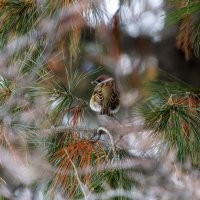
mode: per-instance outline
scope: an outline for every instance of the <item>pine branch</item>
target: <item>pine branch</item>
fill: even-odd
[[[182,1],[176,4],[177,3],[172,3],[173,6],[174,4],[179,8],[171,12],[167,15],[167,19],[166,19],[168,23],[175,23],[179,21],[186,16],[193,14],[200,11],[200,3],[198,2],[194,2],[188,3],[188,1],[182,0]],[[185,6],[182,6],[183,5]]]
[[[90,129],[85,127],[79,126],[75,126],[71,125],[71,126],[66,125],[66,126],[53,127],[53,128],[42,130],[37,132],[39,133],[36,133],[42,137],[48,137],[52,135],[66,132],[71,131],[80,132],[89,133],[93,133],[97,130],[95,129]]]
[[[77,170],[78,170],[76,166],[70,157],[69,154],[65,148],[65,152],[69,160],[69,161],[73,167],[74,173],[75,171],[75,176],[77,180],[82,192],[84,196],[85,200],[88,200],[88,196],[85,190],[84,184],[82,182],[80,178]]]
[[[88,8],[89,5],[84,2],[82,3],[73,5],[69,7],[62,10],[63,11],[59,10],[53,19],[48,19],[42,20],[39,24],[37,29],[30,32],[22,36],[18,37],[7,44],[0,52],[0,61],[4,63],[5,61],[6,60],[16,52],[18,52],[23,49],[40,40],[44,37],[47,36],[47,41],[56,41],[55,38],[62,38],[63,35],[67,32],[73,29],[74,25],[79,26],[80,24],[80,18],[76,17],[81,15],[78,14]],[[59,31],[55,37],[56,29],[59,24],[62,24],[62,28]],[[47,50],[49,51],[51,48]]]
[[[171,5],[174,5],[175,9],[167,14],[166,21],[167,23],[172,24],[176,23],[180,21],[181,22],[178,35],[176,44],[178,49],[180,49],[184,52],[185,56],[186,61],[187,60],[191,59],[193,55],[191,54],[194,53],[197,57],[199,54],[199,23],[200,7],[200,3],[197,1],[188,1],[183,0],[179,1],[175,1],[171,2]]]
[[[197,89],[193,89],[186,85],[178,83],[156,82],[150,86],[151,90],[150,96],[145,100],[140,109],[143,114],[145,118],[145,126],[147,129],[154,130],[158,134],[163,134],[163,136],[169,145],[177,148],[178,153],[178,157],[182,162],[186,161],[186,157],[190,156],[193,164],[199,166],[200,148],[200,138],[198,133],[200,129],[200,117],[199,113],[200,99],[200,91]]]

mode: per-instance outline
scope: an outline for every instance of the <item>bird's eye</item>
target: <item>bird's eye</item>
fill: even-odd
[[[91,84],[93,85],[97,85],[99,83],[96,79],[95,81],[92,81]]]
[[[100,79],[98,79],[91,82],[92,85],[96,85],[102,82],[102,80]]]

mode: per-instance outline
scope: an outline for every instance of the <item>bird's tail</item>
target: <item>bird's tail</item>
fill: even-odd
[[[107,104],[105,105],[103,105],[101,111],[100,115],[101,114],[102,115],[113,116],[113,115],[110,111],[109,105]]]

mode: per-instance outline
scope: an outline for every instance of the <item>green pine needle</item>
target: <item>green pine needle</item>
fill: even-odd
[[[147,129],[154,130],[158,134],[163,134],[164,139],[165,139],[171,147],[177,147],[178,157],[181,161],[185,161],[189,156],[192,160],[193,164],[198,165],[200,164],[198,160],[200,156],[200,137],[199,133],[200,129],[200,113],[199,111],[200,91],[192,89],[186,85],[178,83],[162,82],[155,82],[149,85],[150,92],[149,96],[144,102],[140,108],[140,111],[143,115],[145,119],[145,125]]]
[[[1,47],[7,40],[10,35],[11,37],[10,33],[17,34],[23,34],[28,32],[34,28],[37,24],[38,15],[40,10],[37,6],[37,5],[33,0],[32,2],[17,0],[8,0],[10,1],[5,1],[5,2],[0,9],[0,18],[2,22],[3,20],[3,26],[0,27],[0,43]]]
[[[170,12],[167,16],[166,18],[166,22],[169,24],[173,24],[179,21],[184,17],[188,15],[190,15],[200,11],[200,3],[198,2],[192,2],[194,3],[189,3],[187,6],[179,8],[175,10]]]

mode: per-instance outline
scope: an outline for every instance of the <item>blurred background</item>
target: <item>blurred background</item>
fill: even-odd
[[[174,2],[158,0],[112,1],[107,0],[102,2],[94,1],[93,9],[85,13],[85,24],[77,28],[72,36],[71,42],[67,41],[63,41],[58,44],[60,47],[54,52],[55,56],[49,60],[48,67],[52,70],[64,81],[66,80],[65,70],[63,66],[69,65],[70,59],[76,60],[73,65],[74,68],[77,67],[84,72],[95,70],[100,67],[102,69],[92,76],[82,84],[78,94],[88,100],[93,89],[89,82],[100,74],[107,73],[117,78],[121,93],[121,102],[123,107],[128,109],[141,99],[141,88],[144,82],[152,81],[161,74],[173,77],[174,80],[184,81],[194,87],[200,86],[199,75],[199,59],[194,53],[194,44],[192,47],[192,26],[186,24],[181,26],[181,22],[175,23],[177,19],[172,16],[169,21],[166,16],[176,9],[178,4],[179,8],[187,4],[182,1]],[[61,49],[66,53],[60,52]]]
[[[199,189],[200,185],[199,161],[200,157],[200,138],[199,134],[200,126],[200,92],[198,88],[200,84],[199,74],[200,70],[199,50],[200,32],[199,18],[200,2],[193,0],[79,0],[0,0],[0,200],[85,199],[93,200],[102,199],[124,200],[133,199],[143,200],[194,199],[200,199]],[[107,116],[97,116],[89,107],[89,101],[94,88],[91,82],[102,73],[110,74],[115,79],[120,91],[121,107],[115,118]],[[164,81],[153,84],[149,84],[158,79]],[[97,136],[96,141],[92,136]]]

